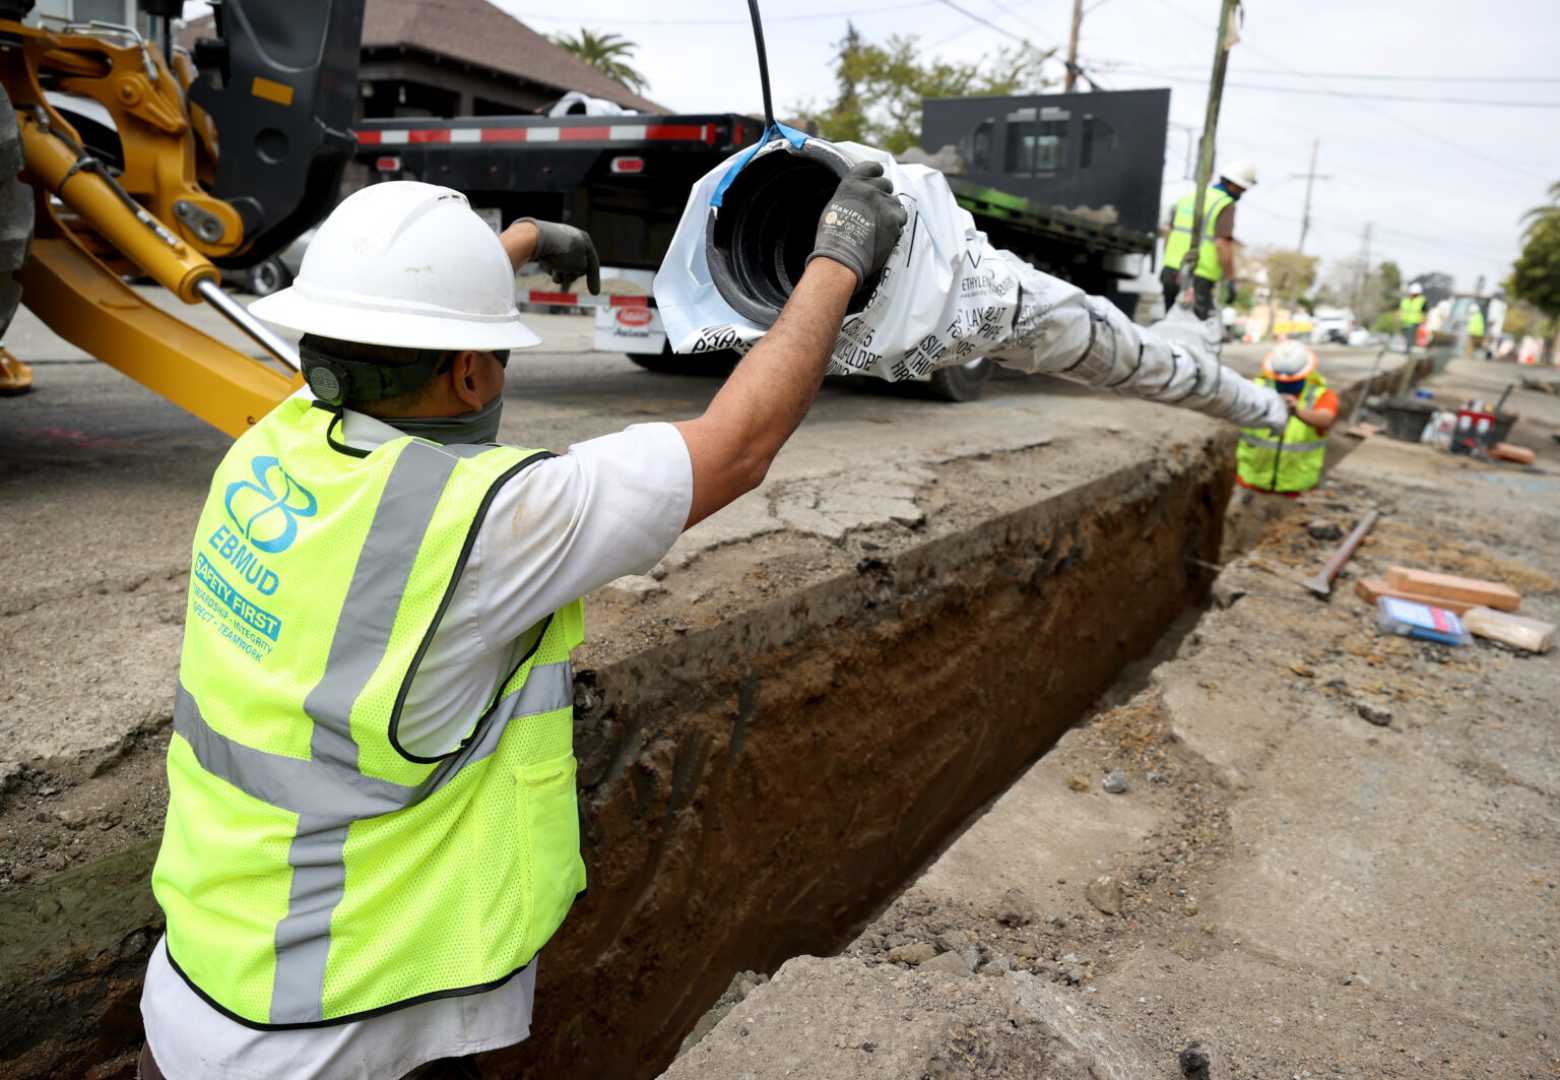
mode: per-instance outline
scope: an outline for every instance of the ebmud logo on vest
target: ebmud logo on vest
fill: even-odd
[[[260,550],[272,554],[286,550],[296,538],[298,517],[313,517],[317,509],[316,498],[282,469],[277,458],[270,456],[256,456],[250,465],[256,480],[236,482],[228,486],[225,499],[226,508],[248,542]]]
[[[236,529],[221,523],[208,538],[205,545],[228,566],[220,567],[204,551],[197,552],[192,577],[192,611],[195,617],[215,626],[222,635],[254,660],[263,660],[280,637],[283,622],[242,589],[246,584],[262,597],[274,596],[282,582],[278,573],[263,562],[260,553],[277,554],[287,550],[298,537],[299,519],[313,517],[319,508],[315,496],[291,477],[273,456],[256,456],[250,464],[254,480],[240,480],[226,486],[224,505]]]

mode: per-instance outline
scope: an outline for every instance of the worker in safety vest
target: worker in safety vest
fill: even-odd
[[[1242,429],[1237,450],[1237,482],[1246,489],[1294,497],[1316,486],[1321,479],[1326,453],[1326,435],[1338,416],[1340,401],[1317,370],[1316,354],[1298,342],[1284,341],[1264,358],[1262,376],[1252,381],[1261,386],[1271,386],[1283,397],[1291,412],[1286,428],[1277,435],[1267,427]]]
[[[1232,304],[1236,296],[1234,242],[1235,206],[1243,193],[1257,184],[1257,170],[1251,162],[1240,162],[1221,174],[1218,182],[1204,196],[1202,237],[1192,272],[1193,308],[1199,320],[1210,318],[1215,306],[1215,286],[1223,282],[1223,304]],[[1196,191],[1179,199],[1170,216],[1161,274],[1167,313],[1172,309],[1183,285],[1179,273],[1192,247]]]
[[[361,1078],[475,1074],[454,1059],[520,1042],[529,1034],[537,958],[588,880],[579,847],[570,655],[585,635],[580,597],[622,575],[649,572],[681,532],[756,486],[813,401],[853,291],[885,264],[906,217],[876,163],[859,165],[841,182],[819,223],[809,264],[782,314],[696,420],[638,425],[552,453],[497,444],[509,351],[539,343],[514,307],[515,268],[533,259],[564,283],[583,274],[597,292],[600,268],[592,241],[579,229],[522,218],[497,236],[453,189],[406,181],[379,183],[348,196],[318,230],[292,287],[255,303],[255,315],[298,331],[307,384],[237,440],[216,471],[194,540],[185,632],[168,759],[169,809],[152,885],[167,921],[144,982],[142,1077]]]
[[[1399,320],[1405,339],[1405,353],[1410,352],[1415,344],[1419,329],[1424,321],[1425,300],[1422,286],[1416,281],[1408,286],[1408,293],[1400,300],[1399,313]]]
[[[1476,299],[1471,305],[1467,318],[1467,330],[1470,356],[1484,352],[1484,339],[1486,331],[1485,316]]]

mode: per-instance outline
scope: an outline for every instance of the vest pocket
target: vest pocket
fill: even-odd
[[[533,904],[524,939],[528,956],[541,948],[559,927],[584,883],[580,846],[575,757],[571,753],[539,763],[517,767],[527,847],[529,878]]]

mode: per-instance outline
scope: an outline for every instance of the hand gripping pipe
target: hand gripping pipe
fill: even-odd
[[[1288,413],[1280,397],[1219,363],[1220,328],[1179,308],[1150,329],[1136,326],[1113,304],[1036,269],[1012,252],[992,248],[936,170],[899,163],[882,151],[849,143],[831,144],[776,125],[765,142],[720,165],[696,187],[655,286],[674,349],[698,352],[702,342],[752,343],[772,324],[804,271],[820,215],[840,177],[859,160],[880,160],[911,216],[885,269],[853,295],[830,371],[903,380],[982,355],[1023,371],[1051,374],[1090,386],[1202,412],[1248,426],[1284,427]]]

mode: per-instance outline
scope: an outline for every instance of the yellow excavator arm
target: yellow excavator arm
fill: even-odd
[[[56,333],[207,422],[236,437],[300,385],[294,351],[222,291],[217,261],[235,265],[269,255],[329,209],[351,134],[290,108],[308,108],[320,83],[340,89],[340,71],[283,74],[263,67],[268,52],[258,30],[321,36],[321,65],[355,63],[363,0],[296,0],[270,8],[296,8],[296,30],[284,21],[249,20],[237,0],[202,55],[210,79],[180,54],[181,80],[163,57],[131,28],[102,25],[33,26],[0,16],[0,158],[0,332],[9,324],[18,296]],[[186,303],[208,303],[262,347],[270,359],[258,360],[182,322],[125,284],[124,274],[146,274]],[[56,103],[89,98],[107,111],[112,124],[85,137]],[[247,138],[276,170],[260,182],[240,159]],[[234,129],[229,161],[222,158],[223,122]],[[255,100],[228,100],[235,89]],[[330,105],[339,122],[340,100]]]

